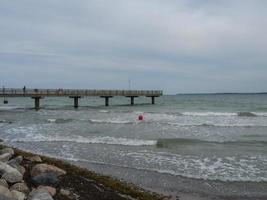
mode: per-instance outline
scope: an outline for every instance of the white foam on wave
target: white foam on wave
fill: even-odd
[[[71,142],[76,143],[97,144],[101,144],[116,145],[137,146],[145,146],[156,145],[157,141],[155,140],[143,140],[139,139],[121,138],[122,137],[118,138],[108,136],[100,137],[92,137],[74,136],[47,136],[39,134],[29,134],[25,137],[20,139],[13,139],[12,142]]]
[[[183,112],[182,114],[186,116],[235,116],[239,115],[237,113],[219,112]]]
[[[4,110],[2,111],[8,110],[12,110],[20,108],[16,106],[0,106],[0,110]]]
[[[107,110],[99,110],[100,113],[109,113],[109,111]]]
[[[47,119],[47,121],[51,123],[55,123],[56,121],[56,119]]]
[[[128,159],[134,161],[138,160],[138,165],[135,163],[131,163],[131,167],[135,168],[148,170],[175,175],[178,175],[190,178],[209,180],[232,181],[251,181],[256,182],[267,181],[267,174],[263,175],[262,171],[266,171],[267,161],[265,156],[264,160],[261,156],[253,157],[238,158],[234,156],[230,157],[202,157],[187,155],[180,155],[163,152],[151,152],[147,151],[132,152],[124,154]]]
[[[257,116],[267,117],[267,113],[265,112],[251,112]]]
[[[104,120],[96,119],[90,119],[89,121],[93,123],[100,123],[115,124],[126,124],[133,123],[133,121],[122,120],[118,119],[108,119]]]

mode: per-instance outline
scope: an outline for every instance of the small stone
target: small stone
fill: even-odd
[[[8,188],[9,187],[7,181],[4,179],[0,179],[0,185],[5,187]]]
[[[4,153],[0,155],[0,161],[5,162],[6,162],[13,156],[9,153]]]
[[[41,160],[40,156],[34,155],[36,156],[26,157],[25,158],[25,159],[33,162],[42,162],[42,158]]]
[[[28,200],[53,200],[53,199],[47,190],[43,189],[37,189],[35,190],[33,190],[30,194],[29,193]]]
[[[0,186],[0,194],[7,197],[12,198],[12,195],[8,188],[4,187],[5,186]]]
[[[64,189],[60,189],[60,194],[64,196],[69,197],[71,194],[72,193],[68,190]]]
[[[56,177],[58,176],[53,173],[49,172],[50,173],[43,173],[32,178],[32,183],[37,186],[41,185],[50,186],[56,187],[59,183],[59,179]]]
[[[67,173],[63,170],[55,166],[50,165],[46,164],[39,164],[35,165],[31,171],[31,176],[33,177],[38,175],[42,173],[52,172],[53,173],[57,175],[55,176],[61,176],[66,174]]]
[[[41,185],[41,186],[38,187],[38,189],[43,189],[47,190],[52,197],[56,194],[56,189],[54,187],[46,186]]]
[[[14,150],[11,148],[4,148],[0,150],[0,154],[9,153],[13,156],[14,154]]]
[[[17,200],[24,200],[25,198],[25,194],[21,192],[14,190],[12,190],[11,193],[13,198]]]
[[[25,194],[28,194],[29,193],[29,189],[27,185],[24,183],[17,183],[13,185],[10,187],[10,190],[15,190],[21,192]]]

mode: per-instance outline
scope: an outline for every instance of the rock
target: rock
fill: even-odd
[[[12,195],[8,188],[4,187],[5,186],[0,186],[0,194],[7,197],[12,198]]]
[[[41,185],[41,186],[38,187],[38,189],[43,189],[47,190],[52,197],[56,194],[56,189],[54,187],[46,186]]]
[[[56,187],[59,183],[59,178],[58,180],[57,175],[51,172],[47,172],[49,173],[43,173],[36,176],[32,177],[32,183],[37,186],[41,185],[50,186]]]
[[[60,193],[59,191],[60,195],[64,198],[62,199],[70,199],[75,200],[80,199],[80,196],[76,194],[71,192],[71,191],[64,189],[60,189]]]
[[[13,156],[9,153],[4,153],[0,155],[0,161],[2,162],[6,162]]]
[[[26,157],[24,158],[26,159],[33,162],[42,162],[42,160],[39,156],[35,155],[36,156]]]
[[[33,190],[30,194],[29,193],[28,200],[53,200],[53,199],[47,190],[43,189],[37,189],[35,190]]]
[[[11,193],[13,198],[17,200],[24,200],[25,198],[25,194],[21,192],[14,190],[12,190]]]
[[[8,188],[9,186],[5,179],[0,179],[0,185],[5,187]]]
[[[7,197],[1,194],[0,195],[0,200],[15,200],[17,199]]]
[[[12,166],[19,171],[22,175],[23,176],[26,171],[26,170],[23,166],[19,165],[15,166]]]
[[[16,169],[5,163],[1,162],[0,163],[0,172],[3,174],[2,177],[4,179],[8,182],[11,183],[20,182],[23,178],[22,174]]]
[[[64,196],[68,197],[72,194],[71,193],[69,190],[61,189],[60,189],[60,194]]]
[[[0,150],[0,154],[9,153],[13,156],[14,154],[14,150],[11,148],[4,148]]]
[[[10,183],[14,183],[22,181],[23,177],[21,173],[17,171],[18,172],[4,173],[2,177],[2,178],[6,180],[6,181]]]
[[[27,185],[24,183],[17,183],[13,185],[10,187],[10,190],[15,190],[21,192],[25,194],[28,194],[29,193],[29,189]]]
[[[24,167],[20,165],[23,159],[23,157],[21,156],[19,156],[13,159],[8,162],[9,165],[16,169],[23,175],[25,172],[26,171]]]
[[[53,173],[57,175],[55,176],[59,176],[67,174],[66,173],[65,171],[55,166],[50,165],[46,164],[39,164],[35,165],[31,171],[31,176],[33,177],[38,175],[42,173],[52,172]]]
[[[23,160],[23,157],[21,156],[17,156],[16,158],[12,159],[9,161],[8,162],[9,165],[12,166],[16,166],[20,165]]]

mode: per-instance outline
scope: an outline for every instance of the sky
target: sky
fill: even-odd
[[[267,0],[261,0],[44,0],[0,0],[0,85],[7,87],[50,88],[116,89],[161,89],[165,94],[188,93],[240,92],[267,92]]]

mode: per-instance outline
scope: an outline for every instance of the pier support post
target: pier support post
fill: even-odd
[[[152,96],[151,98],[151,102],[154,106],[155,102],[155,96]]]
[[[154,106],[155,102],[155,98],[159,96],[146,96],[151,98],[151,104],[153,104]]]
[[[134,105],[134,98],[139,97],[137,96],[126,96],[131,99],[131,105]]]
[[[34,96],[36,97],[30,97],[35,100],[35,109],[38,110],[40,109],[40,99],[43,97],[38,96]]]
[[[114,96],[101,96],[101,98],[105,98],[105,106],[109,106],[109,98],[112,98]]]
[[[74,108],[78,108],[78,102],[80,97],[81,99],[81,96],[72,96],[69,98],[73,98],[74,100]]]

